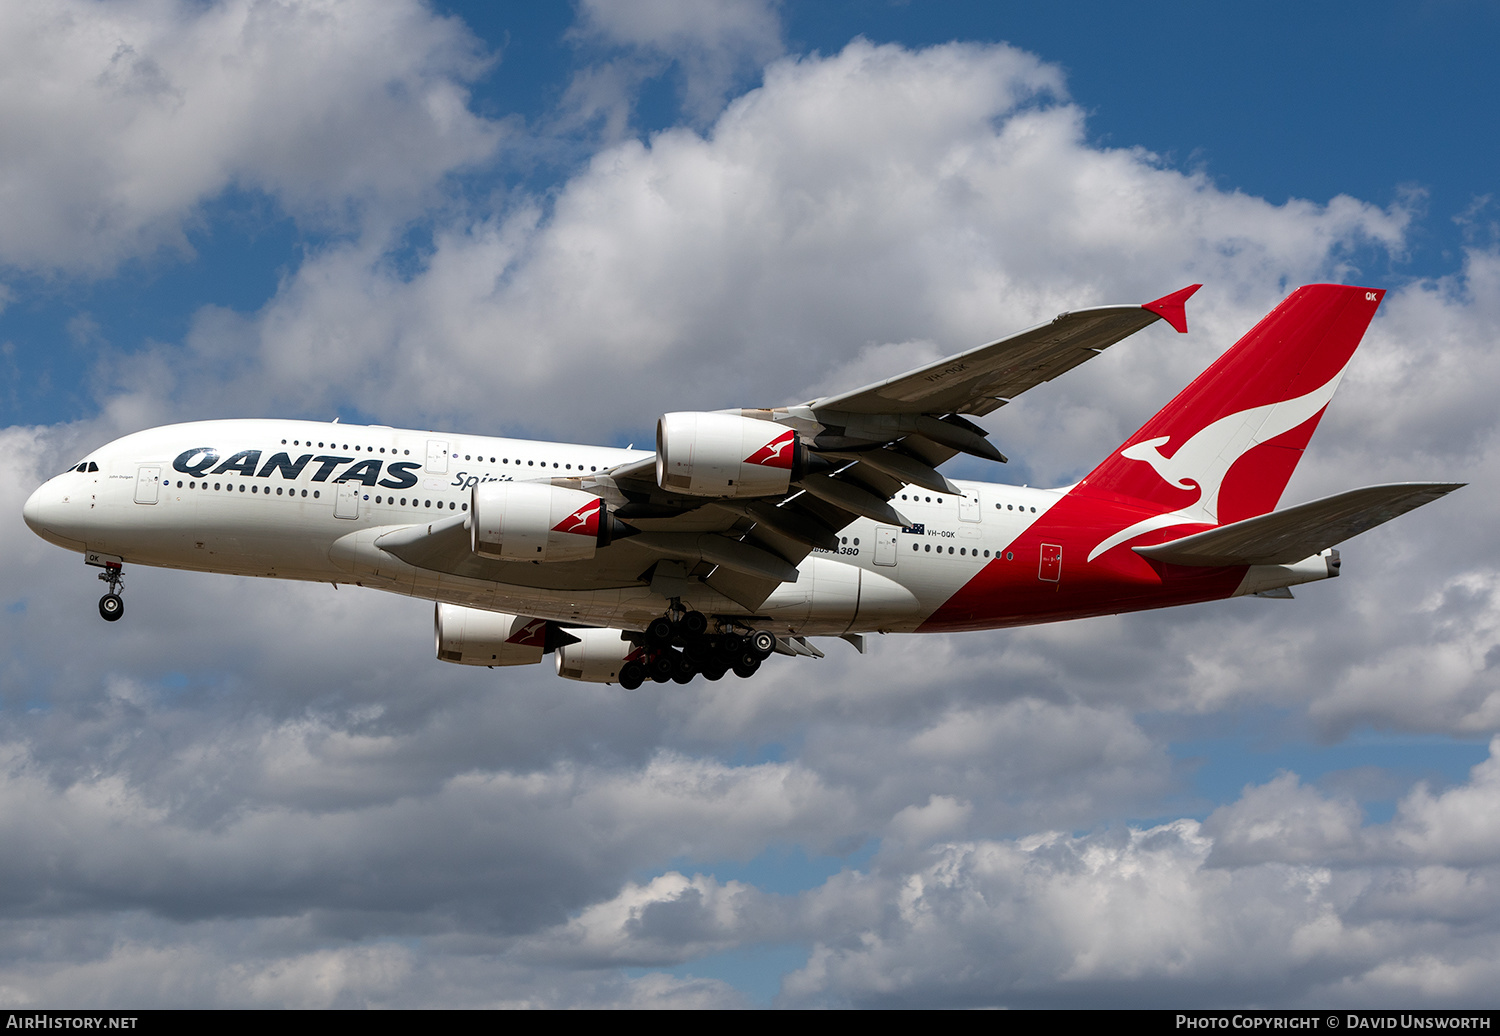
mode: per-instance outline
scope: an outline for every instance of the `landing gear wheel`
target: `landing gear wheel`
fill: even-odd
[[[650,661],[649,670],[652,679],[659,683],[664,683],[671,679],[677,671],[677,656],[675,652],[669,651],[663,651]]]
[[[776,640],[774,634],[766,630],[757,630],[749,636],[749,648],[762,658],[768,657],[775,650]]]
[[[690,611],[683,616],[679,624],[682,632],[689,636],[695,638],[706,632],[708,624],[708,619],[702,612]]]
[[[661,616],[651,621],[645,631],[648,642],[655,645],[665,645],[671,640],[676,631],[673,623],[667,616]]]
[[[691,682],[698,672],[698,666],[692,657],[685,655],[679,655],[674,659],[675,665],[672,678],[676,683],[685,685]]]
[[[104,571],[98,574],[98,579],[106,583],[108,592],[100,599],[98,607],[101,616],[104,620],[112,622],[119,620],[123,615],[124,604],[120,593],[123,586],[122,564],[115,562],[102,564]]]
[[[727,666],[716,662],[702,669],[702,674],[708,681],[716,681],[722,679],[728,670]]]
[[[747,655],[747,656],[734,664],[733,669],[736,676],[743,678],[748,678],[754,675],[760,666],[759,660]]]
[[[644,681],[646,675],[644,667],[638,662],[632,661],[626,663],[621,669],[619,675],[619,684],[624,690],[632,691],[640,687]]]

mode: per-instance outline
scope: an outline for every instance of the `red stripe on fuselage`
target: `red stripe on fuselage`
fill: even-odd
[[[926,620],[917,632],[956,631],[1006,627],[1141,610],[1227,598],[1240,586],[1247,566],[1214,567],[1178,566],[1151,561],[1134,553],[1129,546],[1162,542],[1203,530],[1207,524],[1178,525],[1141,534],[1088,562],[1088,555],[1102,540],[1156,512],[1070,493],[1049,509]],[[1062,547],[1059,578],[1055,582],[1041,579],[1042,544]]]

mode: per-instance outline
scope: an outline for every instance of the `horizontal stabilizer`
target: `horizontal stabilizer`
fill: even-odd
[[[1142,556],[1171,564],[1201,566],[1290,564],[1309,557],[1462,487],[1463,483],[1398,483],[1361,488],[1252,518],[1160,544],[1131,548]]]

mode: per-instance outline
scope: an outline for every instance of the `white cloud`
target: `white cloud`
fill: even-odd
[[[704,136],[681,129],[606,147],[545,203],[518,203],[471,222],[439,226],[425,267],[407,277],[369,244],[330,248],[310,258],[252,324],[229,337],[252,348],[260,362],[230,390],[262,406],[319,411],[346,401],[392,421],[476,422],[567,439],[642,434],[663,408],[777,404],[846,385],[859,353],[888,357],[887,342],[928,341],[907,359],[957,350],[1080,305],[1151,297],[1194,278],[1210,285],[1195,302],[1195,336],[1185,344],[1151,331],[1097,362],[1102,371],[995,420],[1007,442],[1065,472],[1119,441],[1145,398],[1164,400],[1280,298],[1284,283],[1335,275],[1343,249],[1359,241],[1399,247],[1407,216],[1343,198],[1274,206],[1162,166],[1143,151],[1101,150],[1086,142],[1081,110],[1064,103],[1059,71],[1016,49],[955,44],[918,51],[857,41],[835,56],[781,60],[767,68],[764,86],[734,100]],[[189,340],[206,356],[225,327],[211,310]],[[191,391],[197,401],[222,391],[217,367]]]
[[[122,260],[167,248],[188,251],[187,236],[202,217],[202,206],[230,189],[266,193],[293,215],[319,225],[356,230],[367,219],[380,231],[415,214],[445,174],[491,155],[499,130],[468,110],[465,84],[485,67],[478,43],[456,19],[440,19],[414,0],[372,6],[338,0],[229,0],[209,6],[180,0],[131,0],[121,3],[67,0],[6,4],[0,17],[0,264],[38,272],[106,274]]]
[[[841,910],[845,928],[824,928],[806,966],[786,978],[782,994],[790,1004],[841,1003],[869,1006],[956,1004],[1021,1006],[1263,1003],[1353,1006],[1492,1002],[1500,924],[1494,832],[1498,741],[1469,783],[1436,796],[1415,788],[1390,824],[1361,827],[1357,810],[1302,787],[1290,773],[1253,789],[1203,825],[1184,819],[1152,828],[1082,835],[1044,834],[1010,841],[974,840],[934,846],[920,865],[837,879],[804,896],[799,909],[817,917]]]

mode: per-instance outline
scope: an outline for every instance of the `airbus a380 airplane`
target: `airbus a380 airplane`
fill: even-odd
[[[752,674],[768,654],[822,655],[806,638],[837,635],[863,649],[863,632],[974,631],[1250,595],[1290,597],[1289,586],[1339,575],[1337,543],[1460,487],[1454,482],[1371,486],[1273,511],[1384,292],[1335,284],[1300,287],[1077,485],[1051,490],[950,480],[937,468],[959,452],[1004,462],[984,430],[961,415],[985,415],[1160,318],[1185,333],[1185,303],[1198,284],[1151,303],[1086,309],[871,386],[782,408],[664,414],[653,452],[302,421],[230,420],[175,425],[134,433],[103,446],[35,491],[24,506],[25,522],[47,541],[82,553],[110,587],[99,608],[106,620],[120,619],[123,563],[368,586],[436,601],[437,657],[484,667],[531,664],[554,652],[560,676],[623,685]]]

